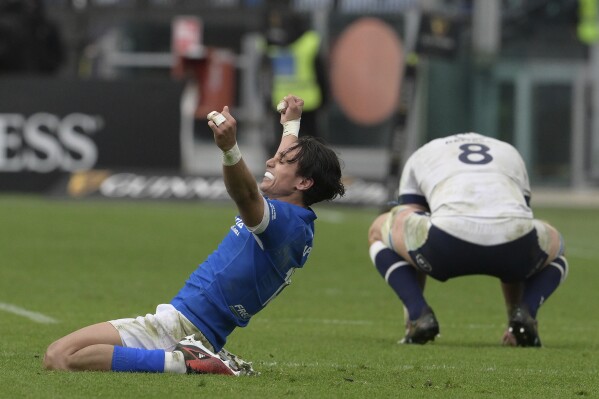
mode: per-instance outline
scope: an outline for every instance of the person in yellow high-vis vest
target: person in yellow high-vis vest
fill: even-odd
[[[320,56],[321,37],[315,30],[309,28],[307,21],[296,15],[285,15],[275,9],[269,13],[267,24],[265,54],[268,60],[266,67],[268,71],[269,87],[268,93],[266,93],[269,108],[276,109],[277,104],[289,93],[295,93],[304,100],[304,107],[302,117],[302,131],[314,136],[322,136],[319,127],[319,112],[325,102],[325,89],[326,81],[322,57]],[[279,118],[275,118],[275,126],[274,131],[278,131]],[[274,139],[267,142],[267,148],[276,144]]]
[[[296,40],[288,46],[269,46],[268,55],[272,63],[272,77],[273,81],[271,95],[271,105],[275,109],[280,100],[290,93],[301,93],[300,97],[304,99],[304,106],[306,111],[314,111],[322,105],[322,95],[317,76],[315,63],[317,58],[320,44],[320,37],[316,31],[310,30],[304,33]]]
[[[579,22],[577,28],[577,32],[579,39],[587,45],[591,45],[599,41],[599,0],[579,0]]]

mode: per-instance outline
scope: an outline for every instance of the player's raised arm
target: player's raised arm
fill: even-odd
[[[216,145],[223,151],[223,168],[224,182],[228,193],[236,204],[242,219],[247,226],[255,226],[259,224],[264,214],[264,202],[258,188],[257,182],[244,161],[236,141],[236,132],[237,130],[236,121],[229,112],[229,108],[225,106],[221,113],[214,111],[208,114],[209,126],[213,132]]]
[[[279,153],[294,144],[298,139],[300,125],[300,121],[303,108],[304,102],[301,98],[290,94],[285,97],[276,108],[281,114],[280,122],[283,126],[283,131],[281,141],[277,153]]]

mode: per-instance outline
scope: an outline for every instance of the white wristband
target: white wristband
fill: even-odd
[[[283,137],[288,135],[292,135],[296,137],[299,137],[300,123],[301,118],[293,120],[284,122],[283,125]]]
[[[241,160],[242,156],[242,155],[237,144],[237,142],[232,148],[226,151],[223,151],[223,165],[226,166],[232,166],[236,164]]]

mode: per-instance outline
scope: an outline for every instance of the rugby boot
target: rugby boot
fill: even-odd
[[[531,316],[527,310],[521,307],[517,307],[512,313],[509,320],[509,324],[503,340],[505,345],[527,347],[540,347],[542,346],[540,338],[538,334],[537,325],[537,321]]]
[[[406,336],[398,343],[409,344],[424,344],[430,341],[433,341],[440,331],[439,324],[432,309],[430,307],[426,307],[422,312],[419,318],[415,320],[409,320],[406,324]]]
[[[220,357],[214,354],[199,342],[194,340],[194,335],[190,335],[176,345],[173,351],[179,351],[183,354],[188,374],[214,374],[235,375],[235,372],[222,361]]]

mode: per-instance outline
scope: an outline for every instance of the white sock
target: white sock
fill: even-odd
[[[165,358],[164,373],[169,372],[173,373],[186,374],[187,370],[184,359],[183,353],[179,351],[167,352],[165,350]]]

